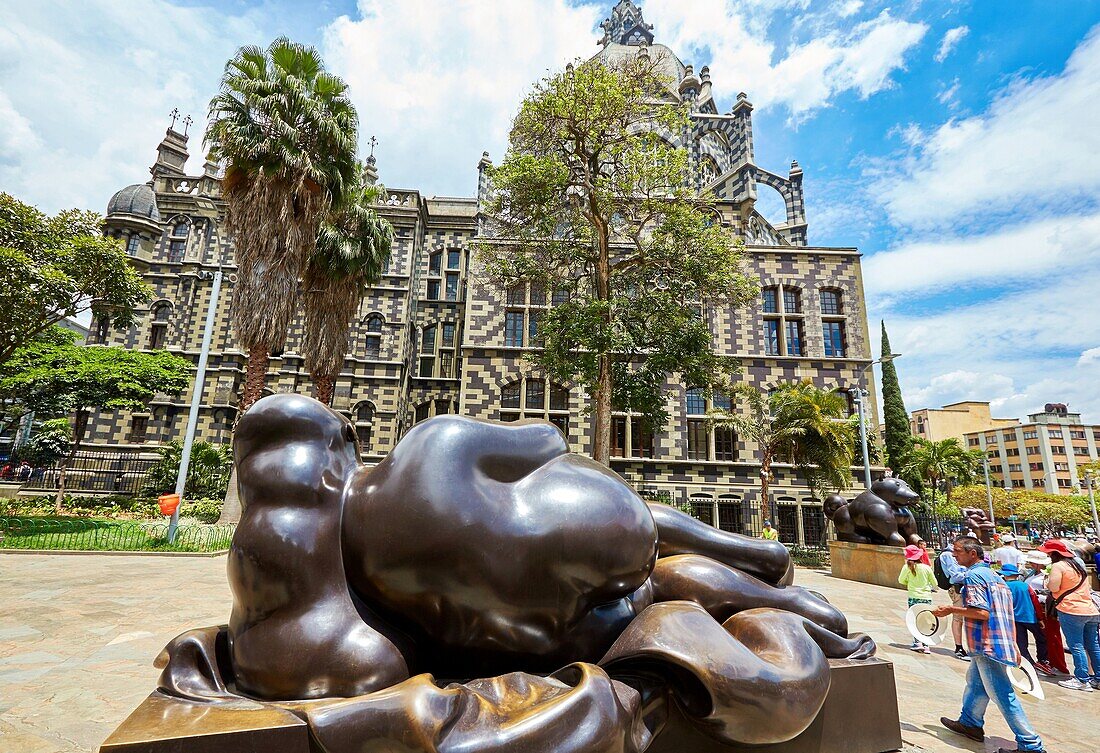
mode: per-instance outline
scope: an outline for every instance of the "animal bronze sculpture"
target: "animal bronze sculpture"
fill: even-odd
[[[431,753],[553,750],[568,753],[641,753],[660,732],[673,704],[703,733],[720,742],[759,745],[791,740],[812,723],[829,692],[829,658],[863,659],[874,655],[875,645],[866,635],[848,635],[845,615],[817,595],[792,585],[793,570],[783,545],[718,531],[665,505],[644,503],[615,473],[570,451],[560,431],[545,422],[494,423],[444,415],[416,425],[376,468],[362,467],[353,428],[343,417],[307,397],[280,394],[257,402],[239,422],[234,447],[243,512],[229,555],[228,571],[234,599],[229,626],[189,631],[172,642],[161,656],[161,695],[236,708],[275,703],[308,721],[311,738],[323,753],[413,750]]]
[[[986,512],[979,508],[962,508],[960,512],[963,518],[965,524],[970,530],[972,535],[977,538],[982,544],[987,546],[991,545],[991,536],[995,529],[995,525],[989,518]]]
[[[897,546],[901,547],[915,543],[920,539],[914,517],[907,507],[919,500],[919,496],[901,478],[889,477],[874,481],[870,489],[863,492],[850,502],[837,495],[829,495],[824,501],[823,507],[824,513],[835,525],[838,540],[860,543]]]

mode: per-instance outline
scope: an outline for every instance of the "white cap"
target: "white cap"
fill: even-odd
[[[1000,537],[1003,542],[1012,542],[1017,540],[1013,534],[1009,533],[1004,533]]]

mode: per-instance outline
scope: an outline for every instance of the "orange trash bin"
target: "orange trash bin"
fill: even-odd
[[[166,516],[171,516],[176,510],[180,504],[181,500],[180,495],[173,493],[162,495],[158,497],[158,502],[161,513]]]

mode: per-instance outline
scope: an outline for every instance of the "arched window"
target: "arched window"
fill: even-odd
[[[457,413],[457,405],[455,401],[448,397],[429,399],[415,407],[414,423],[418,423],[431,417]]]
[[[154,350],[164,348],[166,343],[170,316],[172,309],[171,303],[162,302],[155,305],[152,310],[153,318],[150,331],[150,335],[149,348]]]
[[[738,495],[725,494],[718,497],[718,528],[725,531],[737,533],[744,533],[744,525],[743,504],[741,499]]]
[[[693,517],[708,525],[714,525],[714,501],[710,495],[701,493],[694,493],[689,496],[690,513]]]
[[[355,407],[354,414],[354,428],[362,451],[368,451],[372,438],[375,409],[371,403],[364,402]]]
[[[186,237],[189,233],[190,226],[186,220],[180,220],[173,226],[172,235],[174,237]]]
[[[529,378],[509,383],[501,388],[501,407],[499,418],[503,421],[514,421],[524,418],[545,420],[554,424],[568,437],[568,427],[570,394],[568,388],[541,378]]]
[[[843,314],[842,303],[842,295],[840,291],[832,289],[822,289],[819,294],[821,311],[822,315],[835,316]]]
[[[805,333],[801,289],[793,286],[770,286],[762,289],[762,308],[764,328],[765,353],[771,355],[806,356]]]
[[[364,353],[366,357],[375,359],[380,358],[381,354],[382,338],[384,319],[380,314],[375,313],[368,316],[365,322],[365,330]]]

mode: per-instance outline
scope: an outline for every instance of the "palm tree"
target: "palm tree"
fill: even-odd
[[[774,394],[776,421],[782,426],[801,427],[801,432],[792,434],[786,454],[806,480],[814,494],[822,498],[828,491],[839,491],[851,486],[855,441],[858,431],[847,419],[848,405],[846,399],[835,391],[818,388],[809,380],[789,385]]]
[[[227,205],[226,227],[233,238],[239,277],[233,291],[232,314],[239,339],[249,354],[240,411],[246,411],[262,394],[270,352],[284,348],[288,326],[296,310],[298,281],[316,246],[321,220],[332,207],[340,204],[356,179],[357,116],[342,80],[326,72],[317,50],[280,37],[265,50],[252,46],[242,47],[226,66],[219,93],[211,100],[206,140],[211,159],[225,164],[222,192]]]
[[[385,190],[378,186],[363,184],[350,193],[346,202],[331,213],[321,225],[315,251],[309,258],[303,280],[305,321],[303,351],[305,365],[313,378],[316,398],[327,405],[331,402],[336,378],[342,368],[348,348],[350,321],[358,308],[365,288],[380,281],[383,264],[390,256],[394,235],[392,226],[371,207]]]
[[[775,408],[780,399],[779,394],[784,387],[769,395],[746,383],[737,383],[732,386],[730,393],[733,411],[714,411],[711,421],[714,425],[731,427],[741,437],[753,441],[758,447],[760,467],[761,515],[773,517],[775,512],[770,502],[769,488],[772,477],[772,465],[777,456],[790,449],[795,438],[804,432],[803,426],[782,423],[786,417],[781,418]]]
[[[934,515],[936,511],[936,492],[939,482],[946,479],[955,479],[960,483],[965,484],[973,481],[982,462],[982,453],[978,450],[966,450],[957,438],[950,438],[938,441],[932,441],[918,438],[903,470],[907,474],[911,474],[927,482],[931,490],[931,504]],[[948,501],[951,492],[948,488]]]

